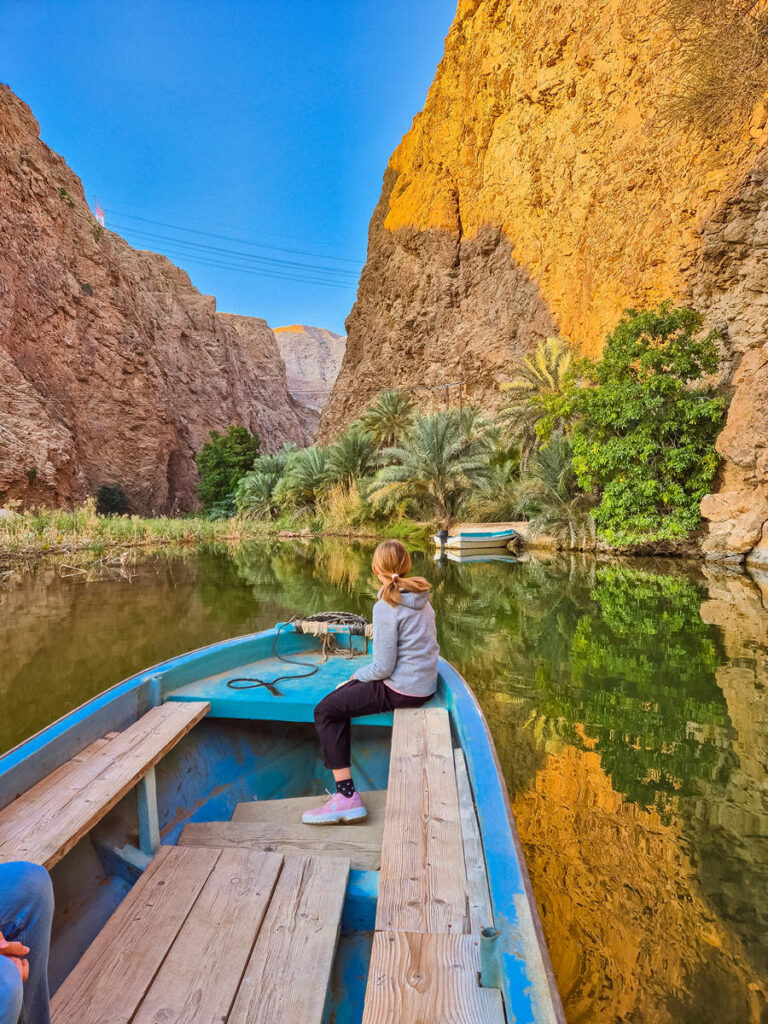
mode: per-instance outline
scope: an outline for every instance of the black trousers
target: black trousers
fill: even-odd
[[[380,680],[369,682],[355,680],[331,692],[315,706],[314,719],[323,754],[326,767],[332,770],[349,767],[351,763],[350,719],[354,717],[392,711],[399,708],[418,708],[432,697],[416,697],[397,693]]]

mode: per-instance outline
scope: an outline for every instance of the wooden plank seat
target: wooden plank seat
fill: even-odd
[[[504,1024],[505,1016],[501,991],[479,987],[480,951],[479,929],[493,922],[481,839],[465,763],[461,750],[454,754],[447,711],[437,708],[395,711],[376,923],[364,1007],[362,1024]]]
[[[0,811],[0,861],[29,860],[51,868],[127,793],[151,770],[154,766],[208,711],[208,703],[167,703],[152,709],[124,731],[95,741]]]
[[[469,931],[468,895],[461,827],[461,819],[448,711],[441,708],[395,710],[381,861],[381,871],[375,930],[426,933],[465,933]]]
[[[338,933],[349,868],[348,860],[289,856],[244,849],[163,847],[56,993],[52,1003],[53,1024],[243,1024],[320,1024]]]
[[[425,934],[379,931],[374,935],[362,1024],[504,1024],[503,1000],[499,989],[480,988],[477,980],[480,967],[479,937],[465,934]]]
[[[352,869],[377,870],[380,865],[386,791],[371,791],[361,794],[370,815],[364,822],[341,826],[326,827],[302,824],[301,819],[302,812],[316,806],[321,798],[308,797],[238,803],[231,822],[189,823],[182,831],[178,844],[220,848],[237,847],[292,854],[311,854],[315,856],[343,856],[349,858]]]

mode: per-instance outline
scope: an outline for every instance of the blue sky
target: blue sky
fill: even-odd
[[[217,297],[219,310],[266,317],[271,326],[303,321],[342,332],[365,255],[368,223],[379,194],[386,161],[424,102],[455,10],[455,0],[139,0],[0,0],[0,78],[29,104],[41,125],[41,136],[82,179],[90,203],[95,195],[107,212],[107,224],[136,246],[166,253],[187,270],[197,288]]]

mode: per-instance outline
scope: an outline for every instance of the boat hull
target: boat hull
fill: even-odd
[[[124,681],[90,701],[0,758],[0,807],[8,803],[101,735],[126,728],[155,704],[168,700],[209,700],[211,712],[163,760],[157,770],[157,794],[162,842],[174,844],[187,822],[229,820],[237,803],[321,793],[328,780],[312,725],[313,706],[350,668],[345,657],[302,680],[277,682],[280,697],[263,687],[238,693],[225,685],[228,676],[268,676],[281,670],[271,664],[275,650],[311,664],[323,662],[320,642],[285,625],[256,634],[236,638],[171,659]],[[523,1024],[541,1024],[564,1021],[506,789],[487,723],[471,690],[453,666],[441,658],[436,703],[448,709],[455,742],[463,750],[476,802],[496,927],[501,931],[502,985],[508,1016]],[[139,873],[124,856],[135,840],[136,794],[131,792],[52,871],[58,906],[52,953],[52,985],[60,984],[115,909]],[[331,999],[338,1024],[356,1024],[360,1019],[376,901],[376,872],[352,872]],[[353,767],[362,789],[386,789],[392,716],[380,715],[358,720],[353,726]],[[363,638],[350,638],[359,658],[366,658]]]

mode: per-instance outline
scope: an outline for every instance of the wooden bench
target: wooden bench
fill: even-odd
[[[460,812],[448,713],[442,707],[395,711],[390,762],[388,791],[381,859],[381,872],[376,919],[376,930],[427,933],[468,933],[470,927]]]
[[[453,751],[448,712],[439,708],[395,710],[376,922],[362,1024],[505,1024],[503,1002],[500,990],[479,987],[480,930],[493,923],[483,851],[463,753]]]
[[[178,845],[205,846],[217,848],[238,847],[290,854],[310,854],[314,856],[342,856],[349,859],[353,869],[379,870],[387,791],[371,791],[361,794],[369,815],[365,822],[344,827],[323,828],[302,823],[301,814],[321,802],[319,797],[308,797],[246,802],[237,805],[231,822],[188,823],[182,831]]]
[[[243,1024],[320,1024],[337,940],[350,863],[344,859],[294,857],[243,849],[163,847],[52,999],[52,1024],[211,1024],[215,1021]]]
[[[209,711],[207,702],[167,703],[152,709],[124,731],[95,741],[0,811],[0,861],[25,860],[41,864],[50,869],[127,793],[143,779],[147,779],[139,795],[139,811],[145,847],[159,847],[153,767]]]

